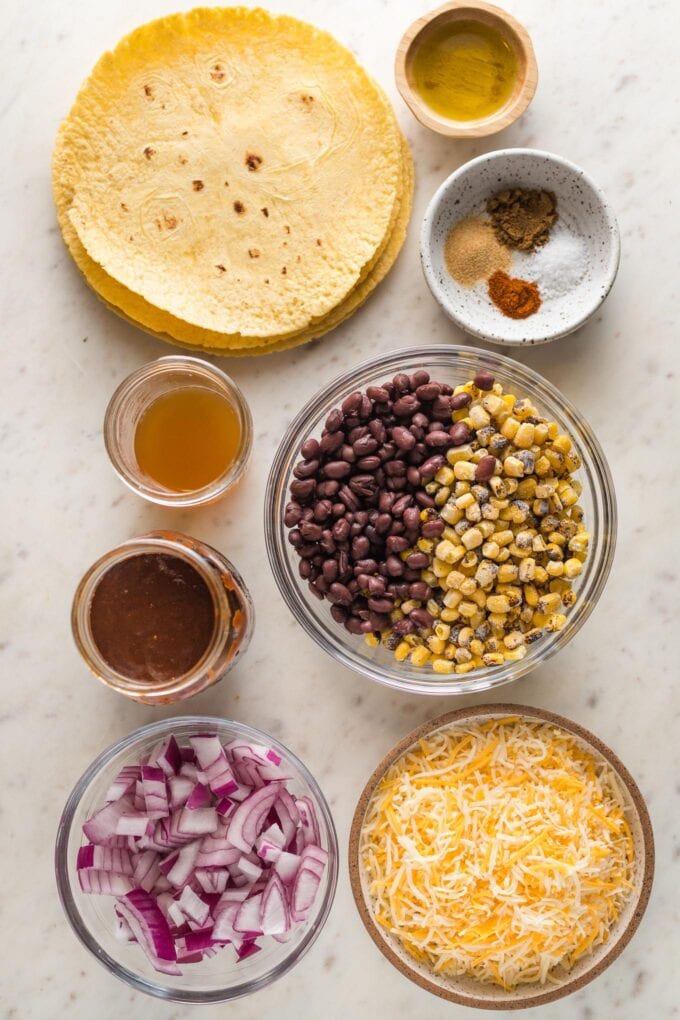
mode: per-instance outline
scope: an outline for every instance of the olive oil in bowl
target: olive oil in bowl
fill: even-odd
[[[482,22],[461,19],[448,21],[423,34],[423,40],[418,42],[412,59],[411,72],[413,89],[434,112],[452,121],[472,121],[487,118],[502,108],[512,96],[518,77],[518,62],[514,49],[500,31]]]

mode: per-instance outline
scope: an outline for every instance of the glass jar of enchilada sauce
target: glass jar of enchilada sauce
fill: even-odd
[[[221,678],[248,644],[253,624],[253,605],[243,580],[230,562],[215,550],[201,542],[175,532],[155,532],[122,544],[96,562],[83,578],[74,598],[72,621],[76,644],[92,672],[105,684],[138,701],[155,704],[172,703],[193,695]]]

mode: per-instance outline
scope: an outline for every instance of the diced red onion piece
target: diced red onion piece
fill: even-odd
[[[193,788],[186,802],[186,809],[193,810],[209,806],[212,800],[212,796],[209,787],[201,783],[197,783]]]
[[[125,813],[133,810],[132,801],[127,797],[123,797],[108,804],[97,812],[83,824],[83,833],[89,841],[98,845],[121,846],[117,839],[117,827],[118,821]],[[126,840],[121,844],[127,846]]]
[[[166,817],[169,812],[169,808],[165,774],[161,768],[153,766],[144,765],[141,770],[146,812],[150,818],[155,819]]]
[[[268,813],[280,793],[277,786],[269,786],[255,791],[240,804],[230,819],[228,833],[228,837],[232,844],[245,852],[249,852],[255,843],[256,839],[263,827]]]
[[[255,864],[242,855],[236,866],[241,873],[253,884],[262,876],[263,870],[260,866]]]
[[[229,877],[228,872],[223,868],[205,868],[197,866],[194,873],[197,882],[206,893],[221,893],[225,891]]]
[[[167,921],[153,897],[141,890],[132,890],[118,901],[118,909],[130,927],[135,937],[142,947],[154,968],[161,972],[179,976],[181,972],[176,964],[176,951]]]
[[[301,864],[301,857],[295,854],[283,851],[279,856],[274,863],[274,871],[286,885],[293,882]]]
[[[181,887],[189,880],[194,868],[200,845],[199,841],[195,841],[180,849],[178,856],[170,871],[167,874],[168,881],[177,888]]]
[[[298,810],[301,828],[305,835],[305,840],[307,845],[311,844],[318,845],[320,842],[320,834],[317,816],[314,806],[310,798],[304,796],[294,801]]]
[[[259,893],[254,896],[251,896],[243,902],[236,916],[233,924],[235,931],[254,935],[258,935],[262,934],[261,925],[261,911],[263,894]]]
[[[291,922],[285,889],[281,880],[277,874],[272,872],[263,893],[261,912],[261,926],[263,934],[268,935],[281,934],[289,930]]]
[[[134,791],[135,785],[141,774],[139,766],[133,765],[123,767],[108,789],[104,799],[108,802],[112,802]]]
[[[147,814],[134,811],[129,811],[119,817],[116,827],[116,831],[117,835],[126,836],[135,836],[139,837],[152,834],[154,829],[153,823],[150,819]]]
[[[184,835],[199,836],[210,834],[216,832],[218,825],[218,817],[214,807],[206,807],[193,810],[185,808],[181,809],[179,816],[179,832]]]
[[[149,758],[149,764],[159,767],[167,777],[177,774],[182,764],[183,757],[174,735],[172,734],[165,738],[153,749]]]
[[[291,918],[295,921],[301,921],[305,920],[309,911],[315,900],[321,880],[319,875],[307,866],[301,866],[295,878],[291,898]]]
[[[90,844],[79,849],[77,860],[77,869],[87,869],[91,868],[106,871],[112,871],[131,876],[133,875],[133,865],[131,856],[128,850]]]
[[[77,872],[81,889],[84,893],[105,895],[120,896],[131,891],[133,886],[130,876],[110,871],[91,869],[82,869]]]
[[[189,919],[194,921],[201,927],[205,925],[209,916],[209,906],[187,885],[183,889],[178,902],[184,913]]]
[[[181,775],[173,775],[168,778],[169,802],[170,808],[174,810],[183,806],[188,799],[196,785],[192,780],[185,776]]]

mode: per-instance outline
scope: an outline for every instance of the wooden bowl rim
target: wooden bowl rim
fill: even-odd
[[[450,0],[445,4],[415,20],[406,30],[397,47],[395,58],[395,77],[398,90],[414,116],[425,126],[440,134],[450,137],[468,138],[481,137],[496,133],[509,126],[522,115],[532,100],[537,87],[538,73],[536,58],[529,34],[522,24],[506,11],[483,0]],[[436,21],[452,11],[459,11],[462,18],[467,14],[473,20],[476,13],[483,13],[499,23],[501,32],[506,36],[511,36],[522,54],[525,65],[522,83],[514,99],[499,110],[487,117],[467,122],[448,120],[428,107],[408,82],[407,67],[410,54],[417,39]]]
[[[544,1005],[564,997],[578,990],[599,976],[616,960],[635,934],[649,901],[654,874],[655,854],[652,824],[644,797],[632,776],[618,756],[597,736],[568,718],[541,708],[509,703],[492,703],[454,710],[418,726],[397,743],[382,759],[369,778],[359,798],[352,820],[349,841],[349,868],[351,888],[355,903],[367,932],[383,955],[406,977],[422,988],[445,1000],[469,1007],[491,1010],[515,1010]],[[608,761],[624,784],[639,818],[644,850],[644,865],[637,898],[629,921],[609,950],[590,968],[577,977],[536,996],[490,1000],[445,988],[430,980],[396,954],[380,932],[364,897],[361,884],[361,865],[359,859],[359,841],[365,813],[375,787],[389,767],[410,747],[421,738],[445,726],[472,720],[483,715],[519,715],[555,724],[578,737]]]

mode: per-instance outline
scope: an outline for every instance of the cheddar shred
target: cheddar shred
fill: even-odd
[[[390,767],[374,792],[365,816],[360,847],[365,883],[377,922],[396,939],[410,956],[442,976],[465,975],[510,989],[522,984],[550,982],[607,939],[632,888],[634,849],[621,791],[610,765],[585,750],[573,736],[555,725],[513,717],[468,727],[442,729],[415,744]]]

